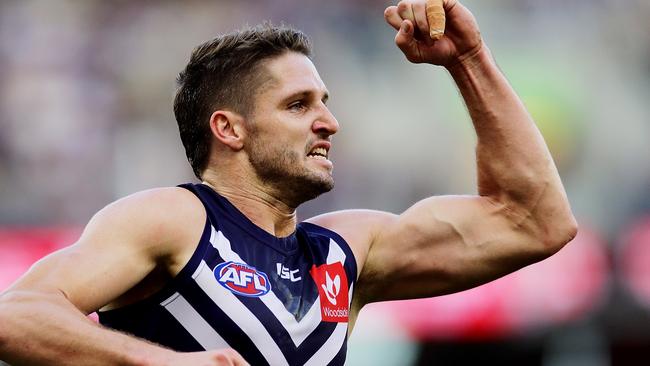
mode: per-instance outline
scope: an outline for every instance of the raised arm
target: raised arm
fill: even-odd
[[[465,101],[478,137],[476,151],[478,178],[478,195],[432,197],[419,202],[400,215],[368,211],[350,211],[321,216],[313,221],[340,231],[351,243],[362,267],[355,297],[355,311],[368,302],[433,296],[462,290],[487,282],[551,255],[575,236],[577,228],[556,168],[542,137],[522,103],[499,70],[482,40],[473,15],[456,0],[446,0],[447,29],[443,38],[435,42],[429,39],[423,0],[410,0],[388,8],[385,13],[387,22],[397,30],[396,43],[410,61],[444,66],[451,74]]]
[[[224,360],[228,354],[180,354],[125,334],[106,329],[87,319],[86,315],[115,300],[150,274],[155,268],[164,269],[172,275],[180,269],[188,254],[181,248],[191,246],[190,253],[198,243],[205,220],[205,213],[199,201],[189,192],[180,188],[168,188],[144,192],[128,197],[108,206],[92,218],[77,243],[39,261],[31,270],[0,296],[0,359],[15,365],[182,365],[186,364],[219,365],[218,359]]]

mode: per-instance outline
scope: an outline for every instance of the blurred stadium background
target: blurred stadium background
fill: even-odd
[[[447,73],[429,66],[408,64],[393,43],[393,32],[383,21],[384,0],[162,1],[1,0],[0,11],[0,290],[5,288],[42,255],[74,242],[89,216],[111,201],[139,190],[194,180],[179,140],[171,106],[175,78],[195,45],[217,34],[267,19],[294,25],[311,35],[315,45],[315,62],[331,93],[331,108],[342,126],[333,148],[337,186],[334,191],[304,206],[299,213],[303,218],[328,210],[362,207],[399,212],[429,194],[474,193],[473,133],[462,103]],[[498,365],[590,366],[650,364],[650,71],[650,3],[646,0],[465,0],[479,21],[487,45],[543,130],[561,173],[582,229],[574,242],[553,258],[477,289],[433,299],[372,305],[362,312],[350,344],[349,365]]]

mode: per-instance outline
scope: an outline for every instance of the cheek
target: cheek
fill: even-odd
[[[263,161],[267,164],[280,165],[294,165],[302,160],[304,153],[304,147],[297,147],[289,141],[281,137],[276,134],[276,136],[260,136],[254,140],[250,147],[249,154],[257,161]]]
[[[273,118],[266,119],[263,121],[258,121],[258,127],[253,131],[255,144],[259,148],[276,151],[289,150],[293,151],[300,157],[306,156],[306,150],[310,143],[310,126],[305,126],[305,122],[294,117],[282,115],[274,115]]]
[[[265,139],[265,142],[272,150],[289,152],[297,157],[305,157],[308,144],[307,137],[302,134],[289,132],[285,130],[284,132],[278,131],[267,139]]]

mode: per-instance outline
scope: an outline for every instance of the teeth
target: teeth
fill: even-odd
[[[319,147],[320,148],[315,148],[315,149],[311,151],[309,155],[316,156],[314,157],[319,157],[319,156],[324,158],[327,157],[327,151],[325,148]]]

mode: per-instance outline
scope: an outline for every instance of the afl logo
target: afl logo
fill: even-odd
[[[213,272],[216,279],[221,285],[235,294],[252,297],[259,297],[264,295],[269,292],[271,288],[267,275],[263,272],[257,270],[253,267],[240,263],[235,263],[231,261],[217,265]]]

